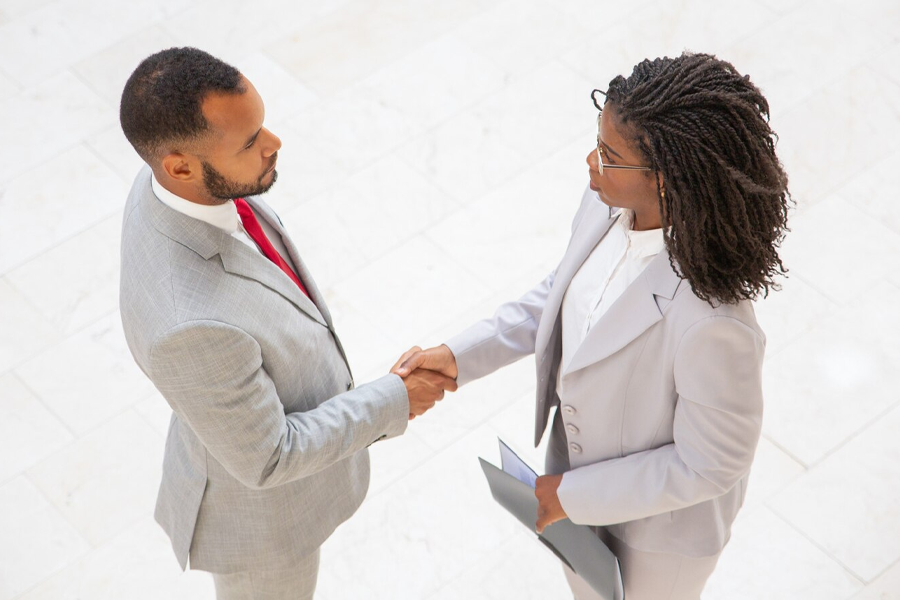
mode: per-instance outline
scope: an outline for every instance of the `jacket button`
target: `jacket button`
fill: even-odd
[[[352,380],[347,382],[347,389],[348,391],[352,389],[353,385],[353,381]]]
[[[580,445],[576,443],[572,443],[571,445],[570,443],[570,449],[573,453],[578,454],[582,453],[582,449]]]
[[[567,415],[573,415],[576,413],[576,409],[572,406],[570,405],[566,405],[564,406],[563,407],[563,412]]]
[[[579,431],[578,427],[571,423],[566,426],[566,430],[571,434],[577,434],[580,432]]]

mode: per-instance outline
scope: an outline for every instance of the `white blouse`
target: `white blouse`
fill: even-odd
[[[634,211],[620,208],[615,216],[616,221],[580,267],[569,285],[562,303],[562,360],[559,372],[558,391],[562,394],[562,380],[561,376],[590,330],[615,301],[665,246],[662,228],[643,231],[633,231]]]

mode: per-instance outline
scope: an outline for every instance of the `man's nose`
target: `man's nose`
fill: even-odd
[[[270,156],[276,153],[282,147],[282,143],[279,137],[267,130],[266,131],[270,139],[269,139],[266,147],[266,151],[265,156]]]

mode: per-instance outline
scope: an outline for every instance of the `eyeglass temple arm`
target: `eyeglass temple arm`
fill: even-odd
[[[604,169],[611,169],[634,170],[651,170],[650,167],[637,166],[619,165],[613,165],[604,163],[603,166]]]

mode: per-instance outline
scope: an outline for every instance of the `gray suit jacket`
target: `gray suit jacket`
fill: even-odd
[[[324,301],[275,213],[260,198],[246,198],[257,214],[277,229],[311,296],[312,302],[274,263],[220,229],[167,207],[152,193],[149,167],[138,174],[127,202],[123,220],[120,305],[126,339],[135,361],[173,407],[155,516],[169,536],[182,569],[190,556],[191,568],[220,572],[285,568],[312,552],[359,506],[367,491],[369,476],[368,444],[403,433],[408,423],[408,397],[402,379],[392,374],[357,389]]]
[[[565,367],[561,363],[561,303],[573,276],[613,223],[609,208],[588,188],[573,223],[572,236],[563,260],[548,278],[518,300],[502,305],[492,318],[481,321],[447,342],[457,359],[461,385],[532,353],[536,355],[537,381],[535,444],[540,443],[552,405],[560,403],[561,426],[553,429],[563,458],[556,462],[549,453],[548,468],[560,463],[566,471],[558,492],[562,506],[574,523],[610,527],[610,532],[638,550],[708,556],[718,553],[729,539],[731,525],[742,503],[751,465],[761,431],[762,411],[761,373],[765,343],[750,302],[715,307],[700,300],[670,266],[668,252],[662,251],[604,314]],[[563,367],[564,398],[557,396],[557,373]]]

